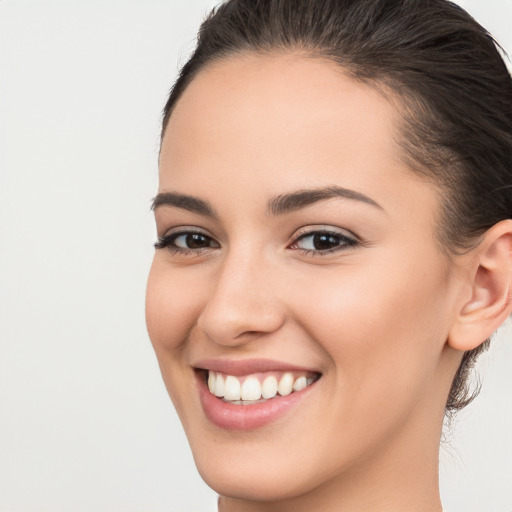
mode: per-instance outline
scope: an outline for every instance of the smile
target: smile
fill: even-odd
[[[211,360],[195,366],[195,372],[200,401],[205,416],[210,423],[225,430],[250,431],[264,426],[277,420],[303,401],[312,391],[321,377],[321,373],[310,369],[291,366],[281,362],[264,360],[240,361],[227,361]]]
[[[262,403],[278,396],[287,396],[294,392],[301,391],[313,383],[317,377],[312,372],[263,372],[242,376],[227,375],[220,372],[209,370],[207,379],[208,387],[211,394],[228,402],[238,405],[250,405],[258,403]]]

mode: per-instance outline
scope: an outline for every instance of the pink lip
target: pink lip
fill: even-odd
[[[247,405],[238,405],[226,402],[210,393],[206,381],[205,372],[196,372],[196,378],[200,400],[204,413],[211,423],[225,430],[248,431],[262,427],[280,418],[301,402],[315,386],[316,382],[304,389],[286,396],[277,396],[264,402]],[[269,361],[264,361],[266,365],[262,366],[263,360],[253,360],[251,361],[239,361],[235,366],[231,363],[217,361],[213,370],[232,375],[243,375],[249,373],[255,373],[259,371],[294,370],[305,370],[302,368],[292,367],[287,364],[285,369],[281,363],[277,366],[268,365]]]
[[[300,366],[292,365],[288,363],[267,359],[230,360],[224,359],[204,359],[192,365],[196,368],[215,371],[234,376],[239,376],[268,371],[299,371],[318,373],[318,370]]]

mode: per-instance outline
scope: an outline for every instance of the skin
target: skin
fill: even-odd
[[[161,149],[159,192],[174,192],[206,201],[217,212],[215,217],[164,204],[155,209],[158,236],[193,228],[209,237],[204,247],[180,254],[165,247],[156,250],[147,288],[147,325],[166,386],[180,417],[203,479],[220,494],[221,512],[261,511],[441,511],[438,486],[438,451],[446,397],[463,352],[468,349],[484,306],[508,293],[508,287],[489,287],[493,274],[482,274],[482,255],[499,240],[498,254],[510,268],[509,224],[499,230],[476,252],[448,259],[437,241],[438,190],[420,179],[401,161],[397,110],[375,90],[349,79],[336,65],[296,54],[233,57],[204,68],[186,89],[170,119]],[[265,426],[246,432],[229,432],[210,423],[201,408],[192,365],[200,359],[219,357],[230,359],[268,358],[317,369],[323,375],[308,396],[290,413]],[[380,206],[342,196],[325,199],[283,214],[270,215],[267,202],[282,194],[336,186],[364,194]],[[340,245],[332,252],[308,252],[313,238],[300,237],[321,228],[359,240],[355,246]],[[477,334],[481,336],[501,322],[494,317]],[[509,284],[510,272],[500,280]]]

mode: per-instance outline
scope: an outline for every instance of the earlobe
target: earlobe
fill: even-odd
[[[470,277],[471,293],[470,299],[463,304],[449,334],[448,343],[452,348],[463,351],[471,350],[477,347],[493,334],[506,319],[512,310],[512,220],[508,219],[500,222],[495,225],[486,232],[480,244],[473,250],[475,257],[471,261]]]

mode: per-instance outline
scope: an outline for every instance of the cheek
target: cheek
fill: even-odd
[[[178,272],[165,261],[165,255],[157,253],[153,261],[148,279],[146,295],[146,320],[149,336],[157,357],[163,380],[172,401],[182,421],[186,422],[187,412],[190,407],[186,408],[187,400],[182,399],[191,393],[190,380],[190,370],[187,360],[187,342],[190,337],[190,333],[198,317],[202,302],[201,288],[196,284],[201,281],[183,272]]]
[[[304,282],[294,295],[295,311],[303,311],[302,322],[312,339],[321,346],[330,358],[335,372],[336,392],[359,397],[350,406],[371,402],[388,406],[388,397],[399,395],[406,400],[412,397],[434,381],[438,360],[444,344],[447,331],[446,298],[446,282],[442,265],[422,266],[423,271],[418,271],[417,259],[411,257],[395,262],[391,256],[386,263],[385,253],[380,253],[379,261],[368,265],[347,266],[321,276],[317,274],[314,288]],[[300,294],[300,289],[308,291]]]
[[[177,272],[164,262],[162,257],[157,254],[153,261],[148,279],[146,294],[146,321],[149,335],[158,356],[158,351],[178,349],[184,341],[200,310],[201,300],[200,290],[197,285],[198,281],[197,276],[193,277],[185,272]]]

